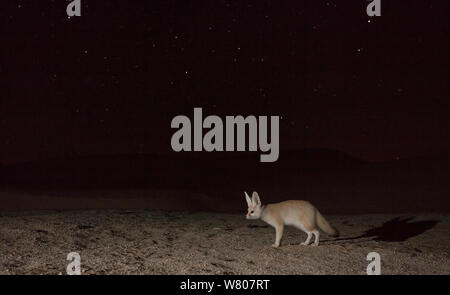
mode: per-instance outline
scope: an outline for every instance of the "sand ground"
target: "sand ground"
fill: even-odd
[[[329,221],[341,231],[340,238],[330,238],[323,234],[319,247],[298,245],[307,236],[295,228],[286,227],[281,247],[272,249],[274,230],[262,222],[245,220],[244,213],[236,214],[145,211],[98,210],[94,211],[45,211],[22,213],[3,213],[0,217],[0,274],[66,274],[68,252],[78,252],[81,256],[82,274],[365,274],[368,263],[365,256],[373,250],[381,255],[381,274],[450,274],[450,216],[437,214],[415,215],[350,215],[326,216]]]

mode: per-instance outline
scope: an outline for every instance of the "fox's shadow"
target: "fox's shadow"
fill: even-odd
[[[337,241],[354,240],[364,238],[371,238],[375,241],[396,242],[400,242],[405,241],[412,237],[417,236],[421,234],[434,227],[440,220],[429,220],[417,221],[409,222],[414,219],[414,215],[410,217],[397,217],[385,222],[379,227],[374,228],[366,231],[360,236],[353,237],[337,239],[332,241]]]

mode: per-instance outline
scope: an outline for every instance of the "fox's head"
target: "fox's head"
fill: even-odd
[[[257,192],[253,192],[251,200],[249,196],[245,191],[245,196],[248,206],[248,212],[246,216],[246,219],[258,219],[261,217],[262,211],[261,201]]]

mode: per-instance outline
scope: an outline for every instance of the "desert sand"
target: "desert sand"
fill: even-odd
[[[295,228],[286,227],[281,247],[272,249],[274,230],[261,221],[245,220],[244,214],[229,214],[205,212],[175,212],[136,210],[86,210],[82,211],[61,211],[9,212],[0,214],[0,274],[66,274],[68,252],[78,252],[81,256],[81,274],[365,274],[368,263],[365,256],[373,250],[381,255],[381,274],[450,274],[450,215],[437,214],[391,215],[387,214],[351,215],[324,215],[342,233],[339,238],[330,238],[323,233],[319,247],[299,245],[307,236]]]

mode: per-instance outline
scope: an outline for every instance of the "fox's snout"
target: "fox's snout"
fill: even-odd
[[[257,219],[259,218],[255,216],[250,213],[247,213],[246,215],[246,219],[250,219],[249,220],[253,219]]]

